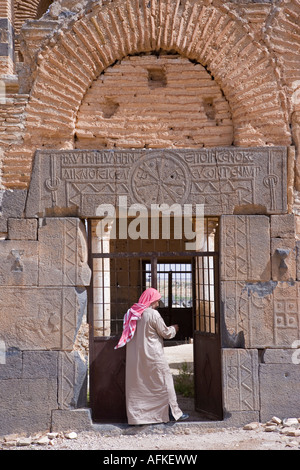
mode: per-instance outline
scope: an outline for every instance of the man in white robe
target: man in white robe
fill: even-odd
[[[123,334],[117,347],[121,347],[126,343],[126,403],[128,424],[135,425],[159,423],[167,423],[170,419],[170,412],[174,420],[188,419],[188,415],[182,413],[178,405],[172,375],[167,361],[164,354],[163,339],[172,339],[178,331],[178,325],[167,326],[159,313],[156,309],[159,303],[160,294],[154,289],[150,288],[143,293],[139,300],[127,313],[124,318],[124,325]]]

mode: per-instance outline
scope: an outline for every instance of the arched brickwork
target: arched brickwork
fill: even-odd
[[[277,62],[283,80],[286,86],[291,87],[292,92],[294,87],[293,83],[300,80],[300,63],[299,59],[300,41],[300,25],[299,21],[300,15],[300,0],[290,0],[287,2],[282,2],[281,8],[277,8],[271,22],[268,23],[266,29],[266,39],[269,50],[273,52]]]
[[[36,77],[27,111],[26,132],[23,149],[31,162],[33,151],[40,147],[73,148],[76,117],[82,100],[91,84],[106,68],[124,57],[152,51],[173,51],[206,67],[219,85],[230,105],[234,129],[234,146],[287,145],[291,143],[285,95],[281,91],[280,76],[273,57],[266,48],[257,43],[246,24],[218,0],[213,2],[204,0],[186,1],[154,0],[150,3],[146,0],[116,0],[95,6],[93,10],[74,23],[70,30],[61,33],[58,42],[52,47],[46,48],[40,57]]]
[[[28,20],[33,19],[38,19],[47,9],[53,0],[14,0],[14,23],[15,33],[18,34],[23,23]]]
[[[229,105],[217,83],[203,67],[177,55],[160,53],[160,55],[150,54],[127,57],[118,63],[106,69],[92,84],[85,95],[78,112],[75,130],[75,149],[129,148],[184,148],[221,147],[233,145],[233,127]]]

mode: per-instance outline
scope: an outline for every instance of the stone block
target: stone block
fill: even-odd
[[[221,302],[223,318],[222,335],[222,343],[223,347],[240,347],[253,348],[280,347],[291,348],[293,342],[300,338],[300,283],[293,282],[276,282],[272,281],[264,283],[252,283],[221,281]]]
[[[270,252],[270,239],[269,218],[265,216],[246,216],[239,215],[235,216],[221,216],[221,233],[220,270],[221,280],[269,281],[271,279]]]
[[[23,351],[23,378],[28,379],[57,378],[58,370],[58,351]]]
[[[272,281],[281,281],[296,280],[296,248],[294,239],[280,238],[271,238],[271,253]]]
[[[0,286],[36,286],[38,283],[38,249],[37,242],[31,241],[5,240],[0,240],[0,257],[1,261],[0,266]]]
[[[296,278],[299,282],[300,280],[300,241],[297,241],[296,244]]]
[[[221,281],[221,302],[224,321],[222,336],[222,343],[223,347],[235,347],[260,348],[273,345],[274,341],[273,296],[273,292],[276,286],[275,282],[257,283],[252,283],[225,281]]]
[[[26,217],[61,216],[96,217],[101,215],[99,211],[106,204],[117,205],[119,196],[127,196],[129,206],[133,203],[141,203],[149,208],[154,203],[171,205],[175,203],[204,204],[206,215],[240,213],[280,214],[287,212],[287,149],[283,147],[238,148],[234,147],[223,147],[210,149],[180,150],[176,149],[138,150],[65,150],[61,151],[45,150],[36,152],[26,208]],[[157,185],[152,182],[156,180],[161,182]]]
[[[223,386],[223,405],[226,413],[230,413],[234,411],[259,411],[258,366],[258,351],[254,349],[222,349],[222,356],[223,366],[222,370]]]
[[[0,287],[0,313],[1,335],[5,340],[7,347],[15,347],[24,350],[72,350],[75,338],[84,313],[86,293],[83,289],[79,290],[75,288],[58,288],[20,287],[16,288],[8,287]]]
[[[19,218],[22,217],[25,209],[25,204],[26,200],[27,192],[26,190],[19,190],[15,189],[13,190],[8,190],[0,191],[0,232],[7,232],[8,228],[7,223],[8,218],[13,217]]]
[[[87,405],[87,362],[76,350],[71,352],[59,352],[58,389],[58,409],[66,409],[84,407]]]
[[[271,238],[295,238],[295,229],[296,227],[295,222],[295,218],[294,214],[285,214],[283,215],[271,215]]]
[[[24,219],[8,218],[8,240],[30,240],[34,241],[37,240],[37,219]]]
[[[278,416],[282,418],[300,416],[300,405],[299,401],[300,387],[300,370],[299,365],[289,364],[259,364],[259,371],[260,396],[261,406],[261,421],[264,422],[270,420],[274,416]]]
[[[294,349],[266,349],[263,355],[263,363],[268,364],[293,364],[298,363],[298,357],[300,357],[300,349],[292,348]],[[296,343],[300,346],[300,340]]]
[[[22,353],[19,349],[11,348],[5,349],[5,355],[4,360],[0,362],[0,380],[7,379],[16,379],[22,377],[23,370]]]
[[[76,218],[45,218],[38,232],[39,244],[39,285],[44,286],[86,286],[90,284],[91,271],[87,262],[88,258],[87,241],[85,230],[83,222]]]
[[[223,422],[225,426],[229,427],[239,427],[243,426],[248,423],[255,422],[259,422],[259,411],[232,411],[230,412],[226,412],[224,415],[224,420]]]
[[[51,413],[53,409],[57,409],[57,379],[53,378],[49,379],[38,379],[20,379],[0,380],[0,434],[4,435],[12,433],[19,433],[26,432],[31,433],[45,431],[49,430],[51,425]]]
[[[83,431],[88,431],[93,429],[93,426],[91,417],[91,413],[90,409],[86,408],[85,409],[63,410],[53,410],[52,415],[52,424],[51,428],[52,432]]]

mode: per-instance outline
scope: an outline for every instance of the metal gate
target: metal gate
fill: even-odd
[[[207,250],[199,252],[182,250],[182,240],[177,241],[177,245],[168,240],[164,241],[109,240],[93,238],[93,223],[89,221],[89,256],[93,274],[91,286],[89,290],[89,309],[88,318],[90,330],[90,404],[93,420],[100,422],[126,422],[125,391],[125,372],[126,348],[114,350],[122,331],[124,314],[131,305],[136,302],[144,289],[151,286],[157,288],[162,296],[162,301],[158,309],[168,325],[179,324],[179,331],[175,339],[185,341],[193,336],[194,350],[195,405],[197,411],[207,412],[211,417],[221,418],[222,411],[219,318],[217,232],[218,224],[217,219],[207,218],[206,223],[207,240],[204,246]]]

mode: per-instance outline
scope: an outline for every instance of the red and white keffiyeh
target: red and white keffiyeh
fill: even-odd
[[[157,290],[153,288],[149,288],[144,291],[140,297],[138,302],[133,305],[126,313],[123,320],[123,330],[122,335],[115,349],[125,346],[133,337],[135,333],[137,321],[142,317],[143,311],[147,308],[154,302],[160,300],[161,296]]]

